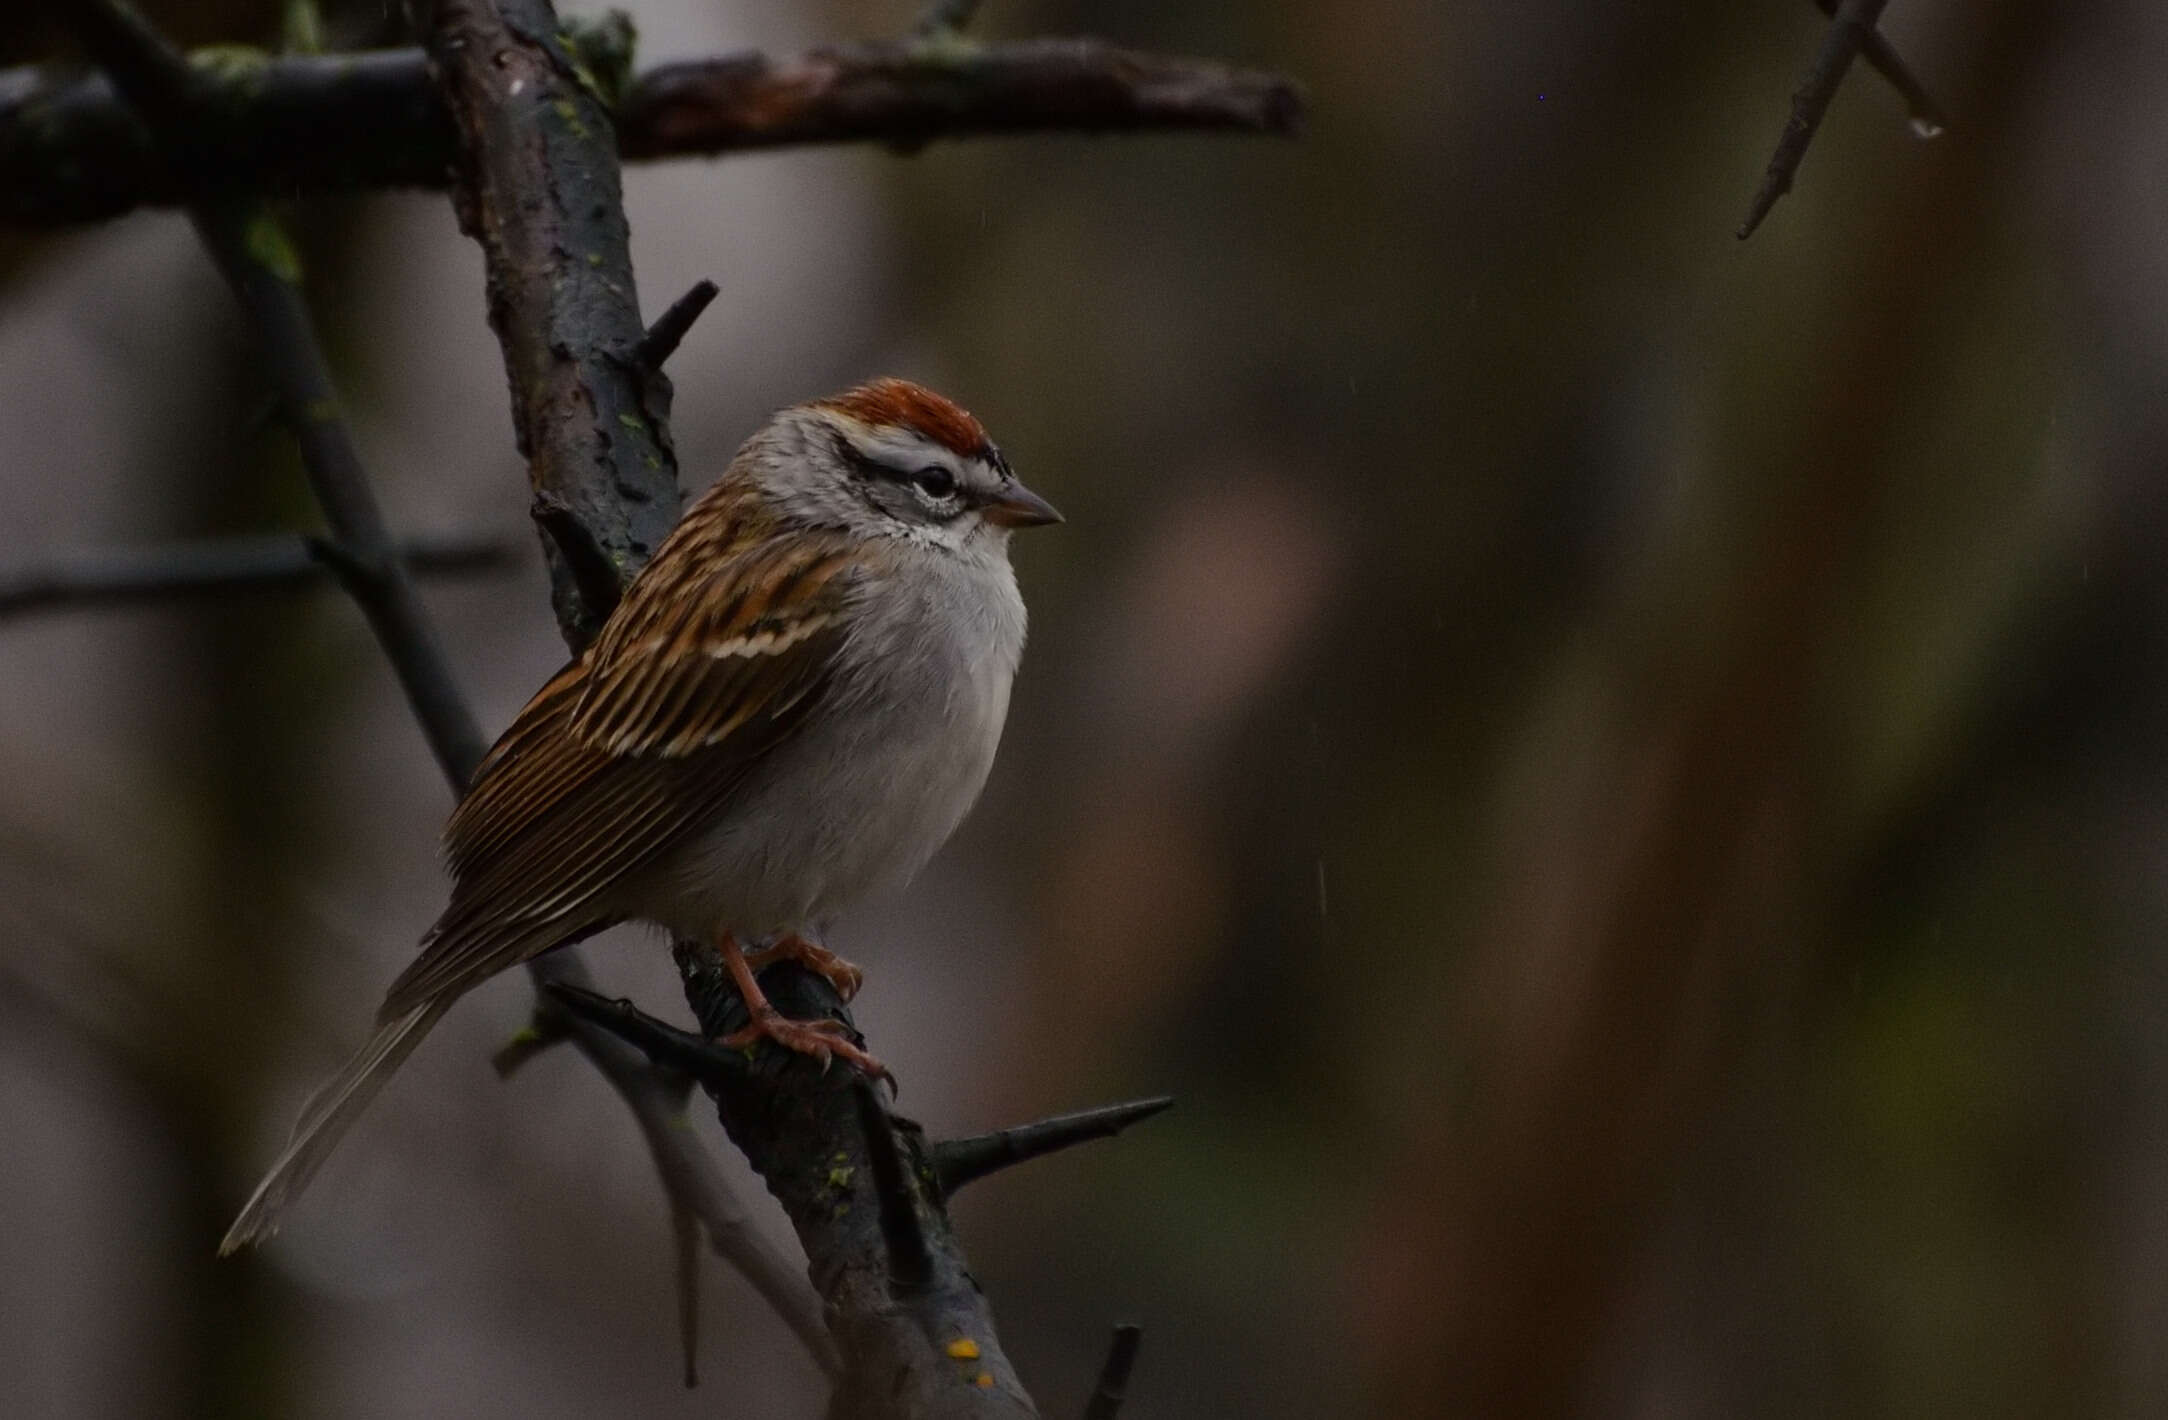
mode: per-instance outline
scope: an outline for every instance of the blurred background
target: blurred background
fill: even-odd
[[[675,360],[678,449],[697,490],[768,410],[884,371],[924,378],[976,411],[1068,525],[1017,545],[1034,637],[986,801],[919,885],[851,915],[831,941],[870,970],[858,1017],[937,1134],[1166,1091],[1180,1107],[1126,1137],[979,1184],[956,1212],[1011,1354],[1051,1414],[1079,1406],[1117,1319],[1147,1328],[1128,1415],[2141,1416],[2168,1413],[2168,115],[2168,10],[2147,0],[1893,4],[1883,27],[1953,115],[1948,137],[1918,142],[1885,84],[1856,70],[1787,200],[1750,244],[1731,237],[1825,23],[1800,0],[1593,6],[1562,0],[1000,0],[983,36],[1077,33],[1292,71],[1313,100],[1306,140],[1064,138],[766,156],[631,170],[627,196],[647,311],[708,275],[724,292]],[[666,1209],[629,1119],[592,1070],[559,1051],[499,1085],[485,1059],[526,1020],[528,985],[503,979],[461,1005],[358,1130],[275,1247],[222,1265],[212,1247],[312,1084],[344,1057],[443,897],[435,844],[448,796],[359,615],[332,592],[281,592],[174,609],[49,614],[0,624],[0,1412],[26,1416],[817,1416],[821,1387],[781,1324],[712,1259],[700,1390],[679,1388]],[[182,219],[149,212],[88,230],[0,234],[0,559],[315,523],[244,331]],[[394,527],[531,536],[477,255],[438,195],[307,202],[292,215]],[[428,589],[485,727],[497,730],[563,657],[533,552],[514,574]],[[912,4],[645,0],[642,61],[900,32]],[[275,40],[273,0],[146,5],[189,42]],[[628,933],[589,951],[610,988],[682,1016],[665,954]],[[386,23],[367,0],[330,10],[336,34]],[[51,53],[25,29],[5,61]]]

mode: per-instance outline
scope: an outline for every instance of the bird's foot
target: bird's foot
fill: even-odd
[[[849,1038],[850,1028],[840,1021],[827,1018],[805,1022],[785,1017],[764,999],[752,1008],[752,1023],[722,1038],[721,1045],[731,1049],[743,1049],[765,1039],[785,1049],[816,1058],[826,1067],[833,1058],[840,1058],[870,1078],[885,1081],[894,1087],[894,1077],[884,1064]]]
[[[778,961],[791,961],[824,978],[846,1004],[853,999],[862,985],[863,972],[849,961],[795,933],[788,933],[765,947],[744,954],[749,970],[757,972]]]

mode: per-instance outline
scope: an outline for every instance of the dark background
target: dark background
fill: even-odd
[[[1079,1404],[1116,1319],[1146,1324],[1133,1417],[1554,1413],[1623,1416],[2153,1415],[2168,1412],[2168,579],[2168,10],[2146,0],[1892,4],[1884,27],[1954,116],[1943,140],[1918,142],[1886,85],[1856,72],[1788,199],[1750,244],[1731,237],[1824,23],[1807,3],[995,2],[983,34],[1074,32],[1285,69],[1307,82],[1314,120],[1302,143],[1164,136],[788,154],[633,170],[627,197],[647,310],[708,275],[724,293],[673,363],[687,485],[702,487],[767,410],[885,371],[922,377],[974,409],[1069,524],[1017,544],[1034,629],[1002,759],[980,810],[916,888],[852,914],[832,941],[870,970],[859,1019],[905,1083],[901,1108],[946,1133],[1162,1090],[1182,1104],[1127,1138],[978,1184],[958,1218],[1010,1349],[1051,1414]],[[758,1299],[711,1261],[702,1390],[678,1388],[666,1211],[627,1116],[589,1069],[560,1051],[500,1087],[483,1061],[526,1018],[527,985],[500,981],[454,1012],[263,1255],[216,1264],[212,1246],[310,1085],[349,1050],[440,900],[441,781],[357,612],[331,593],[284,593],[171,610],[53,615],[0,625],[0,1411],[28,1416],[817,1415],[814,1373]],[[182,219],[153,213],[63,235],[0,235],[0,519],[6,556],[309,523],[303,487],[236,317]],[[310,202],[294,214],[317,302],[396,528],[524,530],[524,487],[474,249],[439,196]],[[562,657],[534,556],[515,575],[429,591],[486,728],[497,730]],[[643,60],[900,31],[906,4],[639,3]],[[679,1012],[664,953],[627,932],[591,952],[612,988]],[[272,39],[275,4],[150,5],[190,41]]]

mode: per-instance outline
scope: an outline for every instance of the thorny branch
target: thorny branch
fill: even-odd
[[[1853,60],[1865,50],[1871,61],[1899,90],[1909,105],[1914,131],[1924,137],[1938,136],[1945,127],[1939,110],[1875,27],[1887,0],[1816,0],[1817,7],[1833,17],[1811,70],[1794,95],[1792,110],[1748,213],[1735,235],[1742,241],[1751,236],[1781,197],[1790,192],[1796,172]]]
[[[217,539],[140,548],[111,548],[75,553],[17,566],[0,566],[0,620],[39,611],[168,602],[175,598],[297,586],[332,581],[340,574],[323,543],[303,536],[274,534]],[[396,558],[412,576],[463,576],[498,572],[518,561],[517,549],[501,538],[474,535],[406,539],[396,546]]]
[[[628,161],[651,161],[811,144],[873,142],[912,149],[937,139],[1035,132],[1213,131],[1292,135],[1303,121],[1301,92],[1284,76],[1123,49],[1085,38],[982,45],[916,39],[842,46],[784,58],[748,53],[665,64],[629,80],[629,41],[593,25],[573,30],[565,58],[576,59],[606,102],[618,151]],[[208,118],[198,138],[207,160],[193,176],[236,190],[281,194],[445,185],[458,155],[458,132],[428,78],[421,50],[355,54],[198,58],[195,81],[208,98]],[[181,204],[194,190],[105,77],[46,67],[0,71],[0,222],[28,226],[104,220],[139,206]]]
[[[260,199],[212,195],[191,210],[202,239],[254,323],[315,493],[334,535],[325,545],[346,586],[367,614],[455,793],[466,784],[485,746],[451,676],[433,630],[386,532],[299,289],[299,261]],[[713,1162],[678,1124],[681,1112],[676,1094],[644,1061],[601,1032],[574,1027],[582,1053],[611,1081],[632,1110],[676,1209],[701,1216],[715,1248],[731,1257],[803,1338],[819,1362],[831,1366],[834,1352],[802,1280],[752,1229]],[[185,146],[197,103],[194,70],[122,0],[90,0],[69,12],[89,51],[106,67],[130,102],[176,135],[176,153],[184,163],[197,158]],[[583,961],[567,950],[535,963],[536,981],[588,981]]]
[[[442,647],[391,541],[299,289],[299,259],[262,201],[244,196],[213,196],[196,203],[190,215],[209,254],[251,319],[266,355],[284,419],[295,436],[312,490],[330,528],[336,564],[390,659],[441,766],[457,787],[480,760],[485,743],[453,680]],[[55,5],[131,104],[154,122],[170,127],[169,143],[175,166],[195,171],[205,159],[190,143],[191,119],[201,101],[194,68],[122,0],[86,0],[78,5]]]
[[[1872,29],[1865,34],[1860,52],[1862,58],[1896,90],[1907,106],[1907,116],[1916,133],[1925,138],[1937,137],[1947,128],[1947,121],[1940,107],[1879,29]],[[1839,0],[1815,0],[1816,7],[1825,15],[1833,19],[1838,15]]]
[[[665,360],[715,293],[703,283],[646,330],[640,326],[619,189],[618,158],[867,138],[903,148],[970,133],[1199,127],[1294,132],[1302,105],[1287,81],[1202,63],[1126,53],[1089,40],[974,47],[956,36],[977,6],[940,0],[909,41],[832,49],[780,64],[755,55],[656,70],[618,98],[629,56],[607,63],[612,26],[576,39],[561,28],[548,0],[415,0],[429,49],[426,74],[412,53],[252,62],[241,75],[187,62],[116,0],[95,0],[76,22],[114,82],[0,75],[0,219],[93,219],[145,202],[189,202],[206,242],[259,327],[333,536],[317,549],[368,612],[452,781],[463,784],[481,749],[375,505],[298,292],[298,263],[256,192],[441,182],[449,165],[461,224],[485,250],[491,322],[501,343],[562,630],[573,647],[585,643],[677,517]],[[1147,1100],[932,1147],[866,1083],[781,1051],[721,1052],[708,1042],[742,1024],[743,1007],[712,949],[681,942],[678,966],[704,1035],[694,1036],[592,995],[577,955],[557,952],[532,967],[541,989],[532,1030],[499,1056],[505,1071],[556,1040],[573,1039],[628,1100],[665,1179],[680,1247],[681,1325],[694,1328],[693,1218],[784,1315],[838,1382],[831,1416],[1035,1416],[945,1216],[948,1194],[985,1172],[1117,1130],[1166,1106]],[[798,1229],[819,1295],[750,1228],[709,1161],[679,1128],[682,1079],[697,1078]],[[771,999],[797,1016],[850,1018],[824,979],[782,963],[765,974]],[[1090,1413],[1111,1415],[1135,1352],[1134,1328],[1120,1330]],[[282,150],[280,113],[310,117],[306,149]]]
[[[845,1380],[835,1415],[1036,1415],[1001,1350],[984,1300],[971,1280],[946,1211],[948,1198],[968,1181],[1067,1145],[1110,1135],[1171,1105],[1163,1098],[1071,1114],[971,1138],[929,1143],[919,1125],[890,1113],[871,1082],[770,1051],[751,1056],[714,1043],[746,1022],[743,1009],[713,949],[684,945],[678,958],[702,1031],[696,1035],[649,1016],[627,1002],[558,986],[552,993],[569,1012],[611,1031],[645,1053],[659,1067],[685,1074],[715,1098],[726,1128],[781,1201],[800,1237],[843,1348]],[[761,972],[762,987],[787,1015],[850,1021],[849,1013],[822,977],[781,962]],[[1135,1350],[1134,1328],[1122,1328],[1100,1389],[1118,1399]]]
[[[1084,1420],[1115,1420],[1119,1410],[1126,1397],[1128,1384],[1141,1343],[1141,1328],[1131,1323],[1116,1328],[1109,1352],[1084,1414]]]
[[[935,1181],[945,1199],[969,1183],[1002,1169],[1092,1140],[1113,1137],[1132,1125],[1171,1108],[1175,1101],[1171,1096],[1161,1096],[1059,1116],[987,1134],[946,1141],[932,1146],[931,1159]]]

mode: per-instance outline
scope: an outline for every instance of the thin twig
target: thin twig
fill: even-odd
[[[655,1066],[596,1026],[577,1022],[573,1041],[626,1099],[662,1177],[669,1200],[700,1217],[713,1252],[740,1273],[776,1311],[827,1377],[841,1373],[841,1360],[823,1315],[822,1305],[800,1265],[788,1257],[755,1227],[735,1192],[687,1126],[683,1101]],[[583,960],[573,951],[561,950],[537,959],[544,991],[559,1000],[596,996]]]
[[[989,46],[859,43],[776,61],[760,54],[662,65],[642,75],[620,110],[622,153],[633,162],[692,151],[714,153],[813,143],[877,141],[908,151],[938,139],[1053,131],[1092,133],[1192,129],[1293,136],[1301,127],[1304,103],[1299,88],[1283,76],[1202,61],[1128,51],[1092,39],[1043,39]]]
[[[618,170],[603,96],[546,0],[422,0],[412,8],[427,38],[443,103],[459,138],[455,209],[484,252],[492,324],[504,355],[519,443],[551,553],[553,605],[568,643],[583,646],[677,519],[676,463],[668,432],[670,386],[660,372],[629,358],[642,340]],[[653,1066],[591,1021],[574,1020],[577,1045],[627,1097],[674,1202],[701,1217],[714,1250],[744,1273],[832,1377],[842,1364],[810,1282],[750,1225],[729,1186],[683,1126],[683,1110]],[[528,970],[542,988],[593,989],[580,957],[562,949],[531,961]]]
[[[1945,114],[1885,36],[1877,29],[1868,32],[1862,44],[1860,56],[1894,88],[1906,104],[1908,118],[1916,134],[1923,138],[1939,137],[1948,126]],[[1838,11],[1838,0],[1813,0],[1824,15],[1834,18]]]
[[[1084,1420],[1115,1420],[1119,1410],[1126,1397],[1128,1385],[1141,1342],[1141,1327],[1133,1324],[1123,1324],[1116,1327],[1110,1349],[1093,1392],[1084,1410]]]
[[[1289,136],[1300,130],[1304,103],[1298,85],[1283,75],[1119,48],[1096,40],[1043,40],[975,46],[929,45],[923,39],[854,45],[777,58],[750,52],[665,64],[633,79],[607,123],[628,162],[707,157],[792,145],[874,142],[915,147],[928,141],[1037,132],[1209,131]],[[51,66],[0,70],[0,223],[41,226],[110,219],[135,207],[182,205],[211,182],[227,189],[297,193],[444,186],[459,152],[458,132],[428,79],[424,52],[410,49],[347,54],[264,56],[257,62],[197,67],[197,85],[215,97],[217,121],[197,139],[203,155],[188,171],[175,168],[150,126],[134,117],[105,78]],[[574,37],[587,72],[605,72],[588,38]]]
[[[315,491],[337,538],[349,586],[363,605],[456,792],[464,786],[482,755],[483,743],[438,651],[435,634],[392,550],[298,288],[298,263],[267,210],[254,200],[210,198],[194,210],[199,232],[259,330]],[[682,1101],[640,1057],[600,1032],[582,1028],[576,1037],[582,1052],[616,1088],[634,1114],[673,1203],[703,1219],[715,1250],[740,1268],[807,1344],[817,1363],[833,1373],[837,1359],[807,1282],[752,1230],[729,1187],[683,1126]],[[186,62],[119,0],[86,0],[78,7],[55,7],[76,16],[86,43],[129,95],[179,134],[189,131],[191,92]],[[538,984],[589,985],[585,964],[568,948],[536,960],[528,968]]]
[[[648,328],[635,350],[635,358],[650,369],[660,369],[676,349],[691,326],[719,294],[719,288],[713,280],[702,279],[675,302]]]
[[[931,1159],[943,1197],[949,1197],[970,1182],[1007,1167],[1088,1141],[1115,1136],[1128,1126],[1163,1112],[1174,1104],[1173,1096],[1162,1096],[1059,1116],[988,1134],[943,1141],[931,1146]]]
[[[463,785],[486,745],[457,689],[438,638],[397,555],[347,423],[299,286],[299,259],[267,207],[253,198],[205,198],[190,212],[200,237],[256,328],[287,422],[295,435],[310,484],[339,549],[343,577],[393,665],[441,767],[457,786]],[[197,71],[123,0],[83,0],[75,5],[54,4],[129,101],[169,133],[176,155],[189,164],[197,159],[188,146],[199,95]]]
[[[679,1315],[679,1335],[683,1364],[683,1384],[689,1389],[698,1387],[698,1350],[700,1282],[699,1251],[700,1220],[674,1196],[671,1200],[671,1215],[675,1261],[675,1276]]]
[[[1793,97],[1791,113],[1747,216],[1735,234],[1742,241],[1751,236],[1781,197],[1790,191],[1797,170],[1839,86],[1866,39],[1872,33],[1888,0],[1842,0],[1827,30],[1811,71]]]
[[[75,552],[40,563],[0,568],[0,620],[46,610],[106,607],[151,602],[165,604],[176,598],[323,584],[332,580],[333,571],[317,553],[313,541],[300,535],[269,534],[134,548],[110,548]],[[397,558],[412,575],[463,576],[494,572],[517,564],[519,551],[506,539],[474,534],[407,539],[397,546]]]
[[[684,1075],[707,1088],[718,1088],[727,1076],[744,1074],[749,1065],[744,1052],[727,1048],[699,1034],[684,1031],[639,1010],[629,999],[614,999],[565,983],[554,983],[547,991],[566,1011],[601,1028],[643,1052],[656,1065]]]

